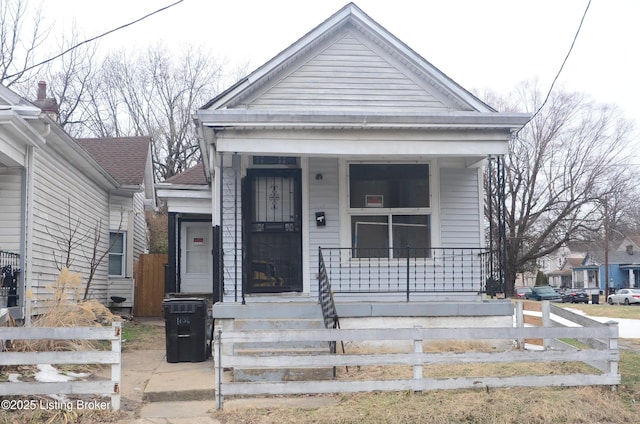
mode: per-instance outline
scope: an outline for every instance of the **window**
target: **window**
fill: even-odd
[[[110,276],[116,276],[125,277],[125,271],[125,233],[121,232],[110,232],[110,246],[108,264],[108,272]]]
[[[429,164],[371,164],[351,163],[349,167],[349,203],[348,212],[350,216],[353,257],[364,258],[387,258],[428,257],[431,244],[431,230],[429,176]]]

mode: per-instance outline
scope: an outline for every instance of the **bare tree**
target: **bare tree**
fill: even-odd
[[[83,250],[84,256],[89,265],[89,275],[86,282],[84,291],[83,300],[87,300],[90,290],[91,284],[100,264],[101,264],[114,246],[117,240],[114,238],[109,240],[109,245],[107,249],[101,250],[100,249],[103,231],[102,230],[103,225],[102,220],[98,220],[92,232],[90,240],[91,241],[88,252]],[[110,230],[110,235],[112,234],[117,235],[121,233],[124,215],[124,212],[121,208],[119,228],[114,232]]]
[[[103,239],[104,232],[102,219],[97,219],[95,223],[80,219],[73,211],[71,199],[67,198],[67,222],[63,225],[56,224],[54,228],[45,227],[46,231],[56,244],[58,248],[52,252],[57,269],[61,272],[63,268],[71,270],[76,259],[83,259],[89,269],[89,273],[85,286],[83,300],[87,300],[92,282],[98,269],[115,244],[116,240],[110,240],[106,248]],[[109,232],[117,235],[121,233],[124,220],[124,210],[120,210],[120,221],[117,230]]]
[[[28,0],[1,0],[0,5],[0,82],[7,87],[19,85],[29,79],[33,73],[30,69],[37,60],[37,53],[49,34],[51,28],[45,26],[42,16],[42,9],[40,3],[31,10]]]
[[[91,97],[90,89],[91,83],[97,72],[97,55],[98,43],[87,44],[71,49],[71,47],[79,44],[79,36],[76,30],[76,26],[72,26],[71,33],[63,37],[59,44],[59,51],[69,51],[53,64],[49,63],[41,69],[40,78],[47,81],[50,94],[58,102],[58,122],[71,136],[80,136],[82,124],[87,118],[85,106]]]
[[[506,293],[512,295],[516,274],[538,259],[554,252],[569,241],[598,231],[602,225],[601,199],[628,195],[619,183],[626,172],[624,151],[632,129],[631,124],[621,116],[615,108],[596,104],[582,94],[559,90],[552,94],[544,108],[511,141],[509,155],[505,158],[506,214],[505,218],[507,262]],[[504,109],[513,110],[518,101],[533,112],[543,103],[541,93],[532,83],[525,83],[518,92],[518,98],[497,103]],[[487,201],[497,202],[494,192]]]
[[[83,132],[85,136],[103,137],[149,135],[152,139],[152,153],[156,178],[162,180],[185,170],[201,159],[192,118],[192,113],[214,95],[220,75],[221,67],[203,50],[192,47],[186,47],[178,57],[161,44],[137,55],[122,50],[106,57],[96,78],[90,82],[90,96],[84,112]]]
[[[66,225],[54,224],[56,228],[51,228],[45,226],[46,231],[54,241],[58,247],[58,251],[54,250],[52,253],[57,270],[60,271],[64,268],[70,269],[74,261],[74,256],[76,251],[88,238],[88,233],[83,229],[79,218],[74,218],[72,212],[71,198],[67,198],[67,220]]]

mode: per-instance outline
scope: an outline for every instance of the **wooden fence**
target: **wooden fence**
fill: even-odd
[[[163,315],[162,302],[164,298],[165,282],[164,266],[167,262],[167,254],[145,254],[139,256],[136,278],[134,315],[140,317],[158,317]]]
[[[498,328],[433,328],[278,330],[229,330],[216,329],[214,352],[216,365],[215,372],[217,409],[222,409],[224,396],[279,395],[387,391],[417,391],[472,388],[606,385],[614,386],[620,383],[618,368],[619,355],[617,323],[600,324],[593,320],[583,321],[580,316],[563,311],[579,327],[525,327],[523,318],[517,319],[522,325]],[[229,381],[222,376],[225,369],[281,369],[302,368],[315,369],[331,367],[387,366],[404,365],[413,367],[413,379],[375,380],[337,380],[250,382]],[[532,362],[546,363],[581,361],[596,368],[596,373],[473,377],[431,378],[423,376],[423,367],[432,364],[499,363]],[[249,356],[233,355],[233,344],[257,343],[324,342],[374,342],[402,341],[413,341],[413,352],[400,353],[350,354],[334,355],[329,353],[323,354],[270,354]],[[533,350],[515,349],[506,351],[453,353],[449,352],[423,352],[423,341],[446,340],[462,340],[473,341],[480,340],[506,340],[510,343],[527,339],[557,340],[566,339],[591,340],[592,349],[577,349],[561,342],[547,343],[548,349]]]
[[[111,342],[111,350],[71,351],[11,352],[1,352],[0,357],[0,366],[51,364],[102,364],[111,365],[111,380],[53,382],[0,382],[0,396],[56,395],[65,394],[89,394],[110,396],[110,405],[113,410],[120,409],[121,349],[121,322],[114,322],[112,327],[67,327],[63,328],[27,327],[0,327],[0,340],[106,340]]]

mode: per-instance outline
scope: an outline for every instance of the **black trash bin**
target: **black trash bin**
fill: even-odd
[[[591,304],[599,304],[599,294],[592,294]]]
[[[185,362],[203,362],[207,356],[206,336],[207,306],[206,299],[198,298],[172,298],[163,300],[163,308],[165,320],[166,342],[166,355],[168,363]]]

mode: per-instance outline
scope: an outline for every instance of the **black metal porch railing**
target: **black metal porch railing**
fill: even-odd
[[[321,248],[327,275],[334,293],[357,294],[404,293],[408,302],[412,293],[438,293],[451,292],[496,293],[501,285],[499,281],[495,255],[491,254],[490,250],[482,248],[405,248],[385,249]]]
[[[17,306],[18,302],[17,287],[20,271],[20,255],[16,253],[4,251],[0,250],[0,307],[10,307]]]

